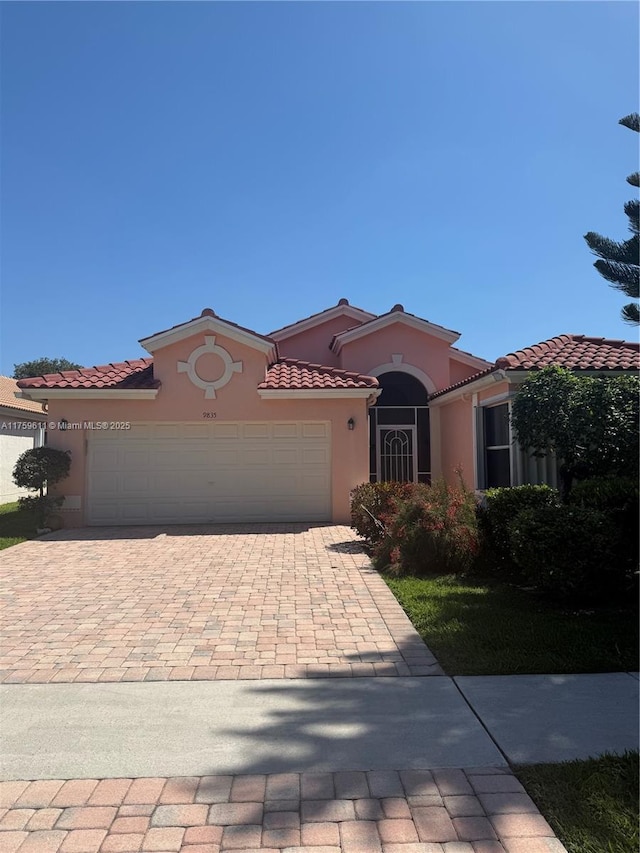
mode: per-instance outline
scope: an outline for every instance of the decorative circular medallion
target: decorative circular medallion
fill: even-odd
[[[241,373],[243,369],[243,363],[239,361],[234,362],[230,354],[222,347],[215,344],[215,336],[205,336],[205,344],[193,350],[187,361],[178,361],[177,369],[180,374],[186,372],[191,382],[196,386],[205,390],[204,399],[216,399],[216,390],[223,387],[231,380],[233,373]],[[224,370],[220,377],[213,381],[205,380],[199,376],[196,367],[198,359],[205,354],[214,354],[222,360],[224,365]]]

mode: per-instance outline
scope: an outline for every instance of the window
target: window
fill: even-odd
[[[509,403],[482,408],[483,416],[482,420],[484,441],[484,488],[511,486],[510,438],[509,421]]]

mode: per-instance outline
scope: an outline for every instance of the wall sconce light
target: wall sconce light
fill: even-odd
[[[59,430],[64,431],[66,431],[68,427],[68,422],[66,419],[62,419],[59,423]]]
[[[353,418],[352,416],[347,422],[348,430],[353,431],[355,426],[355,422]]]

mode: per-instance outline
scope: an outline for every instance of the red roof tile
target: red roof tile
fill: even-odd
[[[491,367],[431,395],[434,398],[466,385],[497,370],[536,370],[552,365],[578,371],[640,371],[640,343],[579,335],[563,334],[498,358]]]
[[[265,380],[259,384],[258,389],[276,389],[280,390],[305,389],[377,388],[379,384],[375,377],[363,375],[357,373],[289,358],[285,358],[271,365],[266,372]]]
[[[564,334],[504,356],[496,361],[496,367],[503,369],[538,369],[550,365],[558,365],[574,370],[640,370],[640,344],[619,340]]]
[[[124,362],[86,368],[19,380],[18,387],[25,389],[53,389],[72,388],[137,389],[153,389],[159,387],[160,383],[153,377],[153,360],[149,358],[143,358]]]

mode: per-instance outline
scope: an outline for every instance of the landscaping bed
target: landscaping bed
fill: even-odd
[[[391,577],[382,575],[421,636],[448,675],[488,675],[582,673],[633,671],[638,670],[638,608],[582,610],[563,607],[531,592],[496,582],[450,576],[422,577]]]
[[[630,752],[622,756],[605,756],[595,759],[554,764],[520,766],[513,769],[569,853],[637,853],[640,841],[638,830],[639,814],[638,810],[639,788],[638,752]]]

